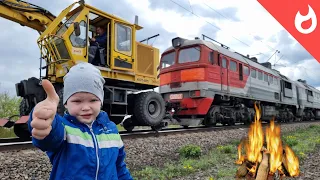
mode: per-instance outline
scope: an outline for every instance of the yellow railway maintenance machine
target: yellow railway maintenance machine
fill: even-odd
[[[117,124],[122,122],[126,130],[131,131],[134,126],[150,126],[153,128],[158,128],[167,124],[162,121],[165,115],[165,102],[159,93],[152,91],[145,91],[159,86],[158,74],[159,56],[159,50],[153,47],[136,41],[136,31],[143,28],[137,24],[138,18],[136,15],[134,24],[128,22],[113,15],[109,14],[87,4],[83,1],[75,2],[61,12],[57,17],[41,7],[25,2],[16,0],[0,0],[0,16],[4,18],[18,23],[36,30],[40,33],[37,43],[41,51],[40,66],[40,78],[31,77],[16,84],[16,89],[17,95],[23,98],[20,107],[20,119],[14,123],[7,119],[0,120],[0,125],[7,127],[14,127],[16,135],[22,138],[31,136],[27,130],[27,116],[35,105],[37,103],[45,99],[45,93],[41,85],[41,79],[49,79],[54,85],[57,92],[61,99],[61,103],[58,107],[58,113],[63,115],[64,111],[64,107],[62,103],[63,89],[63,78],[71,67],[80,62],[88,62],[94,64],[101,72],[106,81],[104,88],[105,92],[105,102],[103,106],[103,110],[108,112],[110,119]],[[90,38],[95,37],[97,27],[102,27],[107,34],[106,38],[105,47],[94,45],[90,42]],[[123,122],[125,115],[132,116]],[[43,76],[41,74],[41,69],[47,73]],[[42,65],[42,60],[45,60],[46,64]]]

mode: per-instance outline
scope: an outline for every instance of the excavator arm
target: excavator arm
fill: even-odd
[[[18,0],[0,0],[0,16],[4,18],[18,23],[22,25],[22,26],[26,26],[36,30],[40,33],[45,31],[49,24],[56,18],[53,14],[46,10],[40,7],[27,2],[22,1]]]

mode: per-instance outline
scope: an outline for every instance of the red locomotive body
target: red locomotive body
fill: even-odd
[[[262,119],[269,121],[273,117],[282,121],[290,121],[294,119],[305,115],[304,109],[299,106],[298,93],[295,89],[297,82],[293,81],[271,68],[271,65],[267,63],[258,63],[256,58],[251,58],[229,50],[230,49],[222,44],[216,45],[211,42],[198,39],[192,40],[183,39],[178,37],[172,40],[172,47],[165,50],[161,57],[160,84],[159,90],[167,104],[167,111],[173,110],[173,117],[180,125],[189,126],[202,124],[207,125],[216,125],[216,123],[227,124],[232,125],[238,122],[245,123],[250,123],[254,115],[254,102],[258,101],[262,108]],[[319,90],[314,92],[318,94]]]

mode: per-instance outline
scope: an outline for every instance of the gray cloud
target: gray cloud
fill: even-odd
[[[313,58],[307,50],[297,41],[289,37],[291,36],[286,30],[282,30],[279,34],[278,39],[278,45],[276,46],[279,51],[284,55],[284,59],[288,62],[286,63],[295,63],[302,62],[309,59],[313,59]]]
[[[237,10],[235,7],[229,7],[221,9],[214,9],[214,8],[210,6],[206,6],[203,8],[202,6],[196,5],[195,6],[195,7],[197,14],[203,17],[219,19],[224,20],[230,20],[234,22],[238,22],[241,20],[236,16]]]
[[[283,30],[278,33],[277,38],[270,39],[274,42],[278,42],[274,49],[277,49],[281,52],[278,55],[277,60],[282,56],[281,60],[277,62],[277,65],[283,65],[286,67],[276,66],[274,67],[284,73],[284,70],[288,71],[289,69],[289,74],[286,74],[294,80],[303,79],[307,81],[307,83],[315,87],[319,87],[320,83],[317,77],[320,75],[319,70],[320,65],[317,60],[312,57],[308,51],[304,49],[304,48],[299,42],[292,38],[292,36],[285,30]],[[267,56],[271,56],[274,52],[272,52]],[[275,60],[271,60],[272,64]],[[273,55],[272,59],[274,59]]]
[[[190,7],[190,3],[189,5],[188,1],[182,0],[173,0],[175,1],[167,0],[166,1],[160,0],[149,0],[150,6],[149,4],[149,8],[156,10],[156,9],[160,9],[174,11],[183,14],[184,14],[188,13],[189,10],[191,13],[192,9]]]

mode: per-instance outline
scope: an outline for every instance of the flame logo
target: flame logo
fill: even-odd
[[[316,15],[314,11],[311,7],[312,6],[308,5],[309,8],[308,13],[306,16],[302,16],[299,11],[297,13],[295,19],[295,26],[298,31],[303,34],[308,34],[314,31],[317,25],[317,19]],[[302,28],[302,26],[301,26],[303,22],[309,20],[311,17],[312,22],[311,26],[307,29]]]

